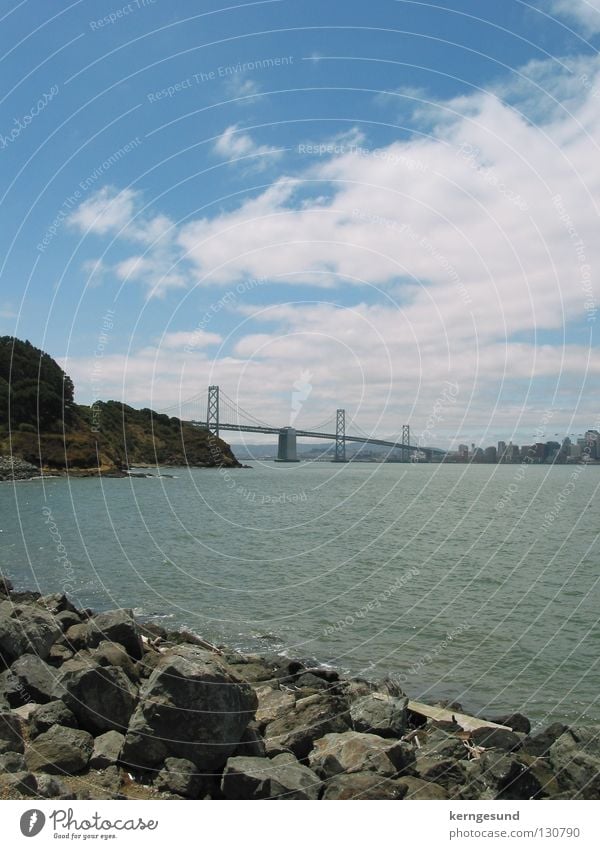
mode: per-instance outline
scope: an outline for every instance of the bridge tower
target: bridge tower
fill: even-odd
[[[296,431],[293,427],[286,427],[279,430],[278,443],[278,455],[275,462],[299,462],[297,458]]]
[[[336,432],[335,453],[334,462],[346,462],[345,420],[345,409],[338,409],[336,413]]]
[[[212,385],[208,387],[207,416],[207,427],[208,431],[218,437],[219,435],[219,385]]]
[[[410,456],[409,450],[410,442],[410,425],[403,425],[402,428],[402,462],[409,462]]]

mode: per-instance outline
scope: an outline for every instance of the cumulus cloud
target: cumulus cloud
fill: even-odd
[[[318,416],[336,399],[358,408],[375,427],[379,410],[387,410],[385,428],[427,412],[440,381],[453,380],[461,386],[461,400],[447,420],[496,404],[495,417],[514,416],[515,398],[526,398],[531,417],[542,390],[568,407],[590,375],[598,374],[598,364],[584,342],[539,344],[547,330],[559,335],[568,324],[592,329],[600,296],[594,289],[600,253],[597,231],[600,173],[597,166],[600,137],[600,71],[597,58],[569,59],[570,72],[559,62],[533,63],[489,93],[479,92],[451,100],[425,116],[428,133],[369,150],[367,141],[358,131],[337,139],[339,150],[322,152],[313,141],[298,152],[299,170],[275,178],[269,188],[246,198],[237,208],[177,226],[162,216],[147,213],[138,194],[109,192],[90,199],[76,215],[77,225],[103,236],[116,234],[139,248],[115,267],[121,279],[138,279],[160,291],[196,284],[230,287],[247,277],[277,280],[285,302],[285,284],[323,290],[323,303],[274,304],[252,319],[260,328],[236,332],[230,355],[211,363],[205,354],[188,388],[216,379],[242,390],[275,417],[273,398],[298,376],[293,370],[300,364],[314,373],[311,404],[323,403]],[[251,156],[262,148],[234,124],[216,141],[216,152],[228,158]],[[164,375],[152,388],[173,394],[173,367],[185,356],[167,343]],[[132,362],[145,375],[148,353],[139,353]],[[256,310],[236,304],[237,312],[246,318]],[[343,293],[344,310],[335,305],[337,292]],[[156,280],[155,258],[163,289]],[[386,406],[387,397],[401,398]]]
[[[593,35],[600,32],[600,0],[551,0],[551,10],[553,14],[564,17],[570,21],[582,26],[585,34],[589,35]]]
[[[256,143],[250,134],[239,129],[239,125],[235,124],[226,128],[224,132],[219,136],[214,146],[215,152],[224,159],[234,159],[253,156],[258,157],[278,154],[277,149],[266,145],[260,145]]]

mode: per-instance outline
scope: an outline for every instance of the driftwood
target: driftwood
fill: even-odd
[[[436,721],[454,722],[461,726],[465,731],[472,731],[479,728],[488,727],[506,730],[513,730],[506,726],[460,713],[437,706],[433,706],[410,700],[407,706],[410,711]]]

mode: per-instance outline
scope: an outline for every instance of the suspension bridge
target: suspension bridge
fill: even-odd
[[[351,442],[388,448],[400,451],[400,461],[407,462],[417,459],[426,462],[446,454],[442,449],[412,445],[410,441],[410,424],[402,425],[401,439],[397,441],[381,439],[364,432],[353,422],[354,433],[346,433],[346,409],[337,409],[334,417],[312,427],[301,429],[290,426],[276,426],[267,424],[241,407],[216,385],[210,385],[206,396],[198,395],[177,406],[162,410],[163,413],[172,413],[177,409],[179,418],[197,427],[205,429],[217,437],[224,431],[278,435],[278,462],[297,462],[296,438],[306,438],[335,441],[334,462],[346,462],[346,443]]]

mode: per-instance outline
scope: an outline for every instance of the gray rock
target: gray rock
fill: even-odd
[[[13,589],[13,585],[9,578],[1,574],[0,575],[0,597],[4,596],[7,597],[9,596]]]
[[[62,633],[60,627],[50,615],[33,604],[14,604],[9,601],[0,602],[0,654],[8,666],[24,654],[35,654],[43,660],[47,658],[51,646]]]
[[[334,669],[328,667],[318,666],[312,666],[306,668],[302,671],[302,675],[312,675],[330,684],[335,683],[339,681],[339,673]]]
[[[123,734],[113,730],[107,732],[95,738],[93,752],[89,764],[90,768],[100,770],[108,767],[117,765],[122,747],[125,739]]]
[[[380,693],[373,693],[357,700],[350,706],[350,717],[354,731],[377,734],[382,737],[389,737],[400,738],[407,730],[407,709],[408,699],[404,697],[399,698]]]
[[[44,773],[36,774],[37,793],[41,798],[48,799],[62,799],[67,798],[72,795],[72,791],[66,783],[55,777]]]
[[[68,728],[61,726],[55,726],[34,739],[27,748],[25,757],[28,769],[34,772],[39,771],[54,774],[75,774],[84,770],[87,766],[93,750],[93,737],[85,731]]]
[[[56,615],[55,619],[65,633],[70,627],[81,624],[82,624],[81,615],[75,611],[65,610]]]
[[[299,676],[295,682],[297,687],[303,690],[308,690],[316,692],[321,691],[329,691],[333,685],[323,678],[310,672],[308,672]]]
[[[416,772],[418,777],[429,783],[435,783],[447,789],[451,789],[463,783],[466,777],[466,773],[461,762],[449,758],[445,758],[438,755],[430,756],[419,754],[416,761]]]
[[[536,735],[527,737],[522,744],[522,751],[530,755],[537,757],[546,757],[551,747],[562,734],[568,731],[568,727],[561,723],[554,723]]]
[[[63,645],[56,643],[51,646],[47,661],[50,666],[57,668],[75,655],[66,645]]]
[[[0,711],[0,754],[4,754],[8,752],[15,752],[22,753],[24,750],[23,730],[24,726],[23,720],[9,711]]]
[[[231,756],[240,756],[257,757],[262,758],[267,757],[267,750],[264,739],[260,733],[258,724],[254,721],[251,721],[246,729],[238,745]]]
[[[294,708],[267,725],[265,732],[265,738],[291,750],[299,760],[305,759],[317,739],[326,734],[346,731],[349,727],[347,704],[343,701],[326,695],[314,695],[297,701]]]
[[[382,777],[372,772],[358,772],[360,773],[344,774],[338,775],[327,781],[322,798],[324,800],[398,800],[403,798],[406,792],[406,785],[401,784],[400,781]]]
[[[89,623],[81,623],[70,626],[65,633],[65,643],[73,652],[77,652],[87,647],[89,631]]]
[[[164,765],[155,782],[155,787],[162,792],[172,793],[182,797],[194,799],[201,798],[205,795],[208,783],[208,777],[201,773],[196,765],[187,759],[175,758],[167,758]]]
[[[143,646],[139,628],[130,609],[119,609],[96,615],[89,624],[87,643],[92,648],[97,646],[104,641],[116,643],[124,647],[127,653],[133,658],[137,660],[141,659],[143,654]]]
[[[397,782],[404,793],[403,800],[445,800],[449,798],[448,791],[440,785],[434,782],[429,782],[421,778],[413,776],[402,776]]]
[[[97,647],[89,650],[79,652],[76,659],[87,660],[90,665],[107,666],[112,666],[122,669],[129,679],[135,684],[139,683],[140,675],[136,663],[134,663],[124,647],[117,643],[113,643],[106,641],[102,641]]]
[[[55,617],[65,612],[76,613],[76,609],[64,593],[55,593],[43,596],[42,596],[37,600],[36,604],[46,610],[51,615]]]
[[[18,772],[10,773],[3,776],[2,784],[9,793],[16,792],[25,796],[37,796],[37,784],[36,777],[30,772],[26,770]]]
[[[294,707],[296,700],[294,694],[280,689],[277,687],[264,686],[256,688],[258,700],[258,707],[256,713],[256,719],[260,724],[266,725],[281,716],[285,714]]]
[[[373,772],[386,777],[395,777],[399,774],[414,771],[415,753],[409,744],[380,737],[376,735],[351,731],[343,733],[331,733],[316,741],[314,747],[309,756],[309,763],[312,769],[325,780],[336,775],[360,772]]]
[[[98,771],[90,771],[86,776],[90,792],[93,798],[125,798],[120,793],[122,786],[122,776],[120,770],[115,764]]]
[[[128,729],[121,760],[135,767],[155,768],[170,756],[190,760],[203,770],[210,771],[221,767],[238,745],[248,724],[253,718],[257,703],[256,695],[250,685],[242,681],[213,653],[194,646],[182,646],[164,655],[142,689],[139,702]]]
[[[522,743],[521,739],[516,733],[488,726],[475,729],[471,733],[471,740],[474,745],[486,748],[495,748],[507,751],[514,751],[520,748]]]
[[[228,760],[223,773],[221,790],[225,798],[231,800],[262,799],[317,800],[322,783],[312,770],[300,764],[292,754],[280,754],[273,758],[233,757]]]
[[[17,752],[10,752],[10,751],[0,756],[0,773],[7,773],[22,772],[26,770],[25,762],[23,755]]]
[[[98,735],[110,730],[126,731],[136,703],[137,690],[122,670],[114,667],[91,667],[84,662],[74,659],[61,666],[60,686],[64,691],[62,699],[78,720],[80,727]]]
[[[514,713],[501,715],[490,719],[491,722],[509,727],[512,731],[522,733],[529,734],[531,730],[531,724],[529,718],[518,712],[514,712]]]
[[[561,735],[551,747],[549,753],[550,764],[556,777],[561,791],[569,794],[569,798],[586,799],[591,800],[600,799],[600,758],[598,754],[598,726],[589,729],[573,728]]]
[[[25,654],[13,663],[9,669],[0,675],[0,686],[3,690],[7,701],[13,708],[32,702],[43,704],[52,700],[56,681],[56,671],[37,656],[32,654]]]
[[[54,700],[37,708],[31,717],[29,733],[32,738],[46,732],[55,725],[60,725],[66,727],[77,728],[77,721],[74,715],[61,700]]]
[[[537,798],[541,795],[542,787],[539,777],[513,754],[498,750],[490,750],[483,753],[481,758],[468,764],[467,779],[461,794],[463,798],[486,798],[502,800],[521,800]]]
[[[0,480],[7,481],[28,480],[39,475],[40,473],[38,468],[22,458],[12,455],[4,455],[0,457]]]
[[[468,752],[462,741],[453,734],[449,734],[440,729],[434,728],[427,731],[426,738],[419,750],[420,755],[431,757],[448,758],[456,760],[466,760],[468,756]]]

